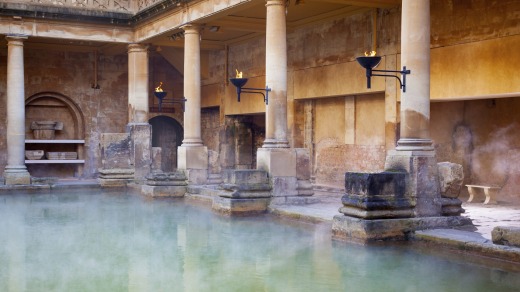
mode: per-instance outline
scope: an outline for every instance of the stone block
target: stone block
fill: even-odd
[[[131,123],[126,126],[127,131],[130,135],[130,157],[133,162],[135,169],[135,173],[134,175],[136,180],[144,180],[145,176],[149,174],[151,170],[152,160],[152,146],[151,141],[152,129],[150,124],[146,123]]]
[[[437,228],[452,228],[458,226],[463,226],[472,225],[470,218],[460,216],[440,217],[401,218],[403,219],[388,219],[368,220],[341,215],[336,215],[333,219],[332,229],[333,237],[337,239],[348,240],[352,240],[364,242],[370,242],[382,240],[407,240],[413,231]]]
[[[199,185],[204,184],[207,182],[208,178],[208,170],[206,169],[186,169],[188,170],[184,170],[185,176],[186,174],[187,182],[190,184],[194,184]]]
[[[438,166],[440,189],[441,196],[447,198],[458,198],[458,197],[463,186],[464,176],[463,170],[463,166],[459,164],[448,162],[441,162],[437,164]]]
[[[254,170],[248,169],[250,170],[238,170],[224,171],[222,179],[223,179],[224,183],[233,184],[264,184],[269,182],[267,172],[260,170]]]
[[[310,196],[314,195],[314,191],[313,186],[309,180],[297,180],[297,190],[298,196]]]
[[[23,170],[17,171],[10,171],[6,170],[5,172],[4,170],[4,179],[5,185],[30,185],[31,183],[31,177],[28,171],[27,170],[21,171]]]
[[[203,146],[179,146],[178,149],[178,169],[186,170],[189,169],[204,170],[208,170],[208,151],[207,147]]]
[[[406,186],[406,190],[407,196],[416,198],[416,204],[414,213],[416,217],[435,217],[441,215],[441,205],[437,164],[434,151],[412,151],[395,150],[389,151],[385,163],[385,170],[399,171],[403,171],[407,173]]]
[[[44,155],[44,150],[27,150],[26,149],[25,154],[26,159],[31,160],[41,160]]]
[[[257,169],[267,171],[271,177],[296,177],[296,154],[293,149],[285,148],[260,148],[257,152]]]
[[[520,227],[498,226],[499,227],[495,227],[492,231],[492,240],[494,244],[504,245],[516,247],[520,247]]]
[[[171,186],[173,185],[164,186],[142,185],[141,188],[141,194],[148,197],[154,197],[152,198],[163,197],[182,197],[185,195],[186,191],[186,186]]]
[[[282,196],[297,196],[298,194],[297,188],[298,186],[296,177],[273,177],[271,178],[272,184],[272,195],[273,197]]]
[[[152,162],[151,169],[152,167],[152,172],[161,172],[162,170],[162,166],[161,168],[162,162],[162,148],[160,147],[152,147]]]
[[[442,212],[442,216],[459,216],[460,214],[465,212],[461,205],[462,205],[462,201],[456,198],[443,198],[445,197],[441,198]]]
[[[255,215],[267,212],[267,209],[270,199],[266,198],[246,199],[230,198],[218,197],[214,197],[212,205],[212,209],[216,211],[225,215],[234,216],[242,216]]]
[[[415,206],[415,198],[410,196],[406,192],[406,173],[402,172],[387,172],[371,173],[347,172],[345,175],[345,194],[342,198],[343,207],[339,211],[348,216],[367,219],[398,218],[414,217],[413,207]]]
[[[100,140],[100,148],[101,154],[102,168],[107,169],[118,168],[116,169],[124,168],[128,168],[132,167],[132,161],[130,151],[131,148],[130,143],[130,135],[125,133],[102,133]]]
[[[296,177],[300,180],[309,180],[311,177],[311,166],[310,153],[309,149],[305,148],[295,148],[294,150],[296,154]]]

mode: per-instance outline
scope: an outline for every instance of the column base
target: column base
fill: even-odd
[[[388,152],[385,164],[385,170],[390,171],[404,171],[407,173],[406,184],[406,195],[411,198],[415,198],[416,202],[414,210],[415,217],[432,217],[441,215],[441,198],[439,184],[438,168],[435,155],[435,151],[409,151],[395,150]]]
[[[29,173],[24,165],[20,166],[8,166],[5,168],[4,175],[5,185],[30,185],[31,183],[31,178],[30,173]]]
[[[178,169],[183,170],[186,176],[187,180],[189,184],[204,184],[207,182],[208,174],[208,151],[206,146],[179,146],[178,149]]]
[[[368,220],[341,215],[336,215],[333,219],[332,232],[335,239],[360,241],[365,243],[382,240],[407,240],[410,234],[418,230],[437,228],[450,228],[458,226],[462,226],[473,225],[470,219],[462,216],[440,217],[405,218],[399,219],[386,219]]]
[[[269,198],[230,198],[222,197],[218,196],[213,198],[212,209],[222,214],[230,216],[245,216],[261,214],[267,212],[268,205],[270,200]]]
[[[396,150],[401,151],[430,151],[434,150],[433,143],[434,142],[430,139],[424,139],[406,138],[402,138],[398,140]]]
[[[289,142],[286,140],[267,139],[265,139],[263,144],[262,148],[289,148]]]

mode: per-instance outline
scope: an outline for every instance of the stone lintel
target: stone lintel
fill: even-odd
[[[171,185],[167,186],[142,185],[141,188],[141,194],[145,196],[154,198],[161,197],[182,197],[185,195],[186,191],[186,186],[184,186],[180,185],[176,186]]]
[[[212,209],[224,215],[233,216],[246,216],[262,214],[267,212],[268,205],[270,200],[269,198],[236,198],[214,197],[212,205]]]
[[[463,226],[472,225],[470,218],[460,216],[440,217],[424,217],[416,218],[388,219],[368,220],[341,215],[335,215],[333,221],[332,230],[334,238],[338,239],[360,241],[365,243],[382,240],[409,240],[410,234],[418,230],[422,230],[438,228],[451,228],[459,226]]]

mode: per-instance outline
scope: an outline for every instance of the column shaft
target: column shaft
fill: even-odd
[[[128,47],[128,97],[129,123],[148,123],[149,102],[148,81],[149,72],[148,65],[148,46],[141,44],[130,44]]]
[[[287,137],[287,52],[286,29],[286,1],[278,0],[267,0],[266,9],[266,83],[272,90],[269,94],[269,102],[266,112],[266,137],[263,148],[289,148]]]
[[[8,46],[7,75],[7,164],[4,174],[6,184],[30,184],[30,177],[25,165],[25,107],[24,76],[24,59],[23,42],[28,38],[25,36],[7,36]]]
[[[406,91],[401,94],[401,125],[400,132],[401,136],[398,145],[397,150],[432,150],[432,142],[430,138],[429,124],[430,122],[430,0],[402,0],[401,64],[411,70],[411,74],[406,77]]]
[[[187,100],[185,105],[184,122],[184,135],[183,146],[202,146],[201,131],[201,84],[200,53],[200,26],[190,24],[183,27],[185,34],[185,45],[184,68],[184,93]]]

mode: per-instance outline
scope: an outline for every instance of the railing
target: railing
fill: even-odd
[[[37,5],[54,7],[73,8],[94,10],[110,12],[116,12],[137,13],[143,10],[166,0],[4,0],[1,2],[8,3],[18,4]]]

